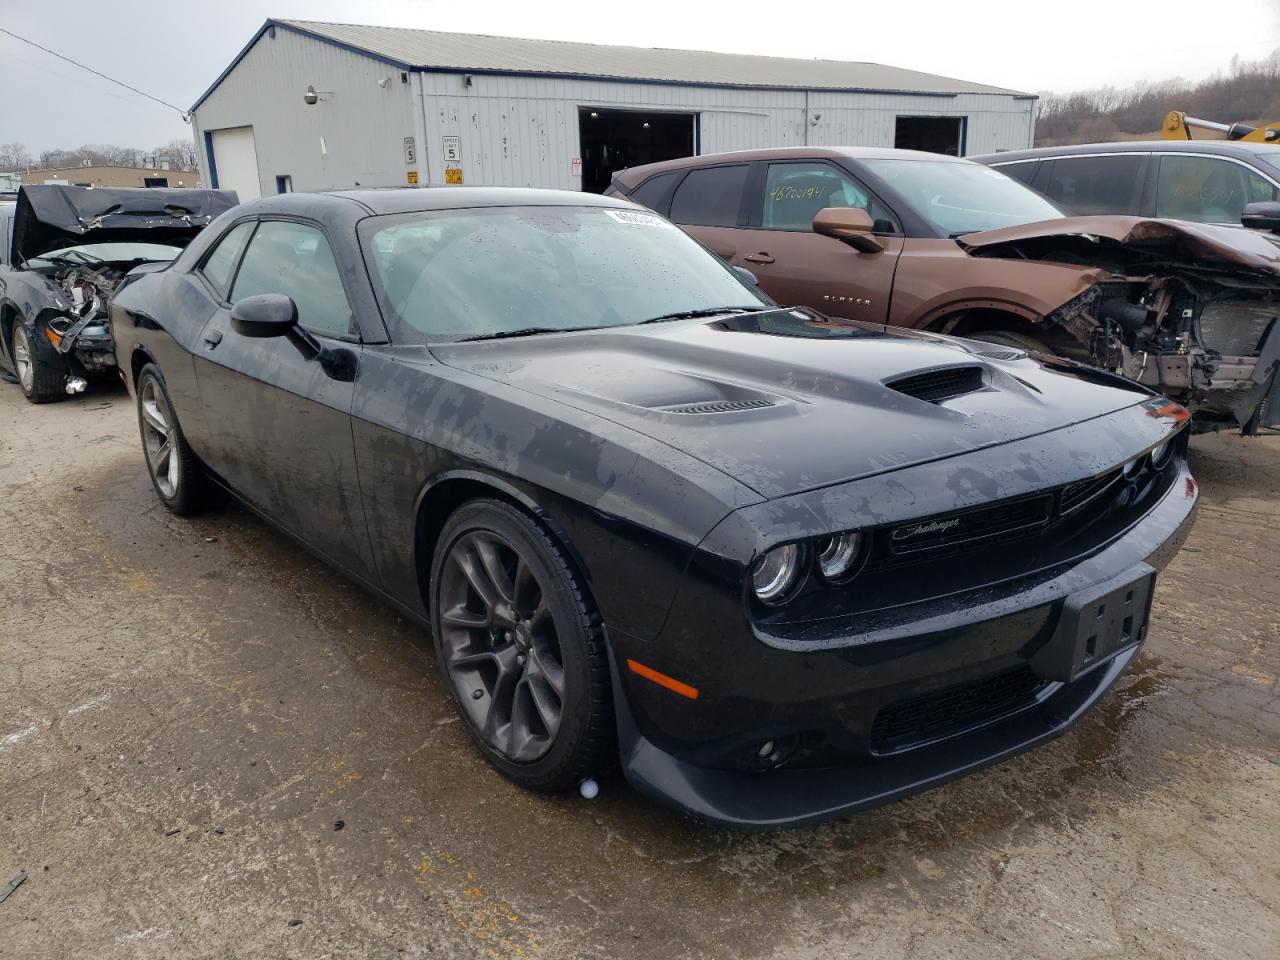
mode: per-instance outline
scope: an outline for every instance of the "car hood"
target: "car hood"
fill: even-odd
[[[963,235],[955,241],[971,255],[1004,256],[1021,244],[1061,244],[1065,252],[1078,255],[1081,241],[1105,253],[1105,247],[1117,247],[1163,260],[1240,269],[1267,275],[1273,279],[1280,278],[1280,247],[1255,232],[1223,226],[1185,221],[1122,216],[1085,216],[1055,219]]]
[[[20,188],[14,213],[10,263],[18,263],[62,247],[88,242],[146,242],[185,246],[215,217],[237,205],[238,199],[234,191],[155,188],[89,188],[58,185],[33,185]]]
[[[781,309],[730,317],[437,346],[431,349],[441,362],[587,411],[656,439],[713,466],[770,499],[1045,433],[1148,400],[1151,393],[1133,383],[1084,367],[999,346],[829,318],[803,309]],[[960,394],[937,402],[928,400],[950,379]],[[976,476],[955,481],[981,485],[985,478]]]

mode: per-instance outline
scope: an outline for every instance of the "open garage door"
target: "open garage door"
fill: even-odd
[[[613,171],[654,162],[691,156],[694,152],[695,113],[673,113],[579,107],[579,129],[582,166],[582,191],[601,193],[608,187]]]
[[[943,117],[897,116],[895,127],[895,148],[918,150],[963,157],[964,147],[965,117]]]
[[[208,136],[207,145],[211,158],[211,177],[216,178],[210,185],[220,189],[235,190],[241,203],[261,197],[261,189],[253,127],[245,126],[211,131]]]

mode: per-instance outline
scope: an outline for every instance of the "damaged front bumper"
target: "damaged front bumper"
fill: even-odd
[[[47,321],[44,326],[45,336],[57,352],[67,358],[73,373],[77,372],[77,366],[85,373],[96,373],[115,369],[117,365],[114,342],[108,320],[102,317],[89,316],[80,318],[61,316]]]

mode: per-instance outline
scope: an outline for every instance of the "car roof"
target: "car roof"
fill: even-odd
[[[866,160],[881,159],[954,162],[965,163],[966,159],[938,153],[890,148],[854,146],[795,146],[738,151],[681,158],[638,166],[618,172],[617,177],[627,183],[632,183],[658,172],[727,163],[763,160],[834,159]]]
[[[480,207],[527,206],[560,206],[633,207],[629,202],[590,193],[561,190],[495,187],[454,187],[361,189],[314,193],[291,193],[269,196],[242,206],[239,211],[245,212],[249,206],[254,213],[314,213],[321,209],[345,208],[353,203],[376,215]]]
[[[976,155],[970,158],[985,163],[1004,163],[1017,160],[1045,158],[1086,154],[1141,152],[1192,153],[1235,157],[1243,159],[1251,158],[1269,149],[1276,149],[1276,158],[1280,160],[1280,147],[1261,143],[1246,143],[1237,141],[1215,140],[1188,141],[1184,140],[1140,140],[1056,146],[1007,151],[982,155]]]

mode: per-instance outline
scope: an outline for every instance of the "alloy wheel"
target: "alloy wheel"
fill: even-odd
[[[24,391],[28,393],[32,392],[34,381],[34,371],[31,346],[25,328],[20,325],[16,325],[13,332],[12,343],[14,359],[18,377]]]
[[[555,742],[564,709],[565,679],[559,635],[551,607],[551,596],[526,558],[506,539],[488,530],[472,530],[453,543],[443,564],[438,601],[445,666],[459,704],[474,728],[491,748],[516,763],[532,763],[546,755]]]
[[[161,494],[167,500],[172,500],[176,496],[180,480],[180,468],[179,457],[175,451],[168,414],[168,405],[154,377],[148,377],[141,390],[139,400],[142,417],[142,429],[148,467]]]

